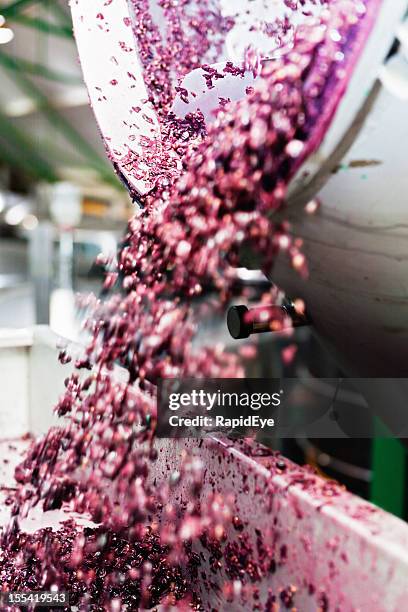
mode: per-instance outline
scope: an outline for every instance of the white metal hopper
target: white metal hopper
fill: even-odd
[[[408,596],[408,528],[407,524],[327,481],[260,446],[228,442],[221,439],[212,438],[203,441],[163,440],[156,443],[159,452],[153,475],[158,488],[166,486],[172,473],[180,468],[184,449],[192,453],[204,464],[204,486],[199,496],[203,505],[214,492],[234,498],[235,526],[229,527],[227,540],[222,545],[219,565],[211,564],[211,554],[196,540],[193,549],[202,554],[198,580],[194,586],[201,596],[206,609],[235,610],[252,610],[258,602],[264,610],[273,595],[278,609],[284,609],[285,597],[293,597],[293,605],[303,612],[326,608],[346,612],[369,609],[373,612],[396,612],[404,609]],[[14,485],[13,471],[30,442],[21,437],[30,432],[40,436],[53,423],[52,408],[64,387],[63,381],[71,369],[69,365],[62,366],[57,359],[57,345],[61,342],[47,327],[1,334],[0,355],[0,526],[6,524],[10,507],[4,503]],[[250,577],[250,567],[245,563],[241,581],[236,582],[234,599],[222,587],[231,580],[227,573],[232,552],[245,545],[250,551],[251,561],[261,572],[253,581]],[[48,526],[54,529],[68,516],[62,509],[43,513],[38,506],[21,524],[21,529],[29,533]],[[182,499],[185,494],[180,486],[174,488],[174,499]],[[75,515],[76,524],[89,525],[87,518]],[[73,346],[66,349],[74,355],[79,349]]]

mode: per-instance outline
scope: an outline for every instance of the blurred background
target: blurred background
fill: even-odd
[[[132,211],[130,200],[108,162],[82,79],[67,2],[56,0],[0,0],[0,287],[0,327],[23,327],[38,323],[49,323],[54,330],[73,339],[77,333],[73,296],[75,291],[88,291],[98,287],[100,272],[94,262],[98,252],[114,252]]]

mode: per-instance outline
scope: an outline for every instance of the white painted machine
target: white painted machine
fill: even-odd
[[[281,260],[271,274],[271,278],[291,295],[304,298],[317,332],[332,349],[347,372],[355,376],[398,377],[408,373],[408,175],[406,164],[408,153],[408,28],[406,0],[383,0],[376,23],[365,49],[358,61],[350,84],[320,148],[304,165],[291,185],[289,216],[293,224],[293,232],[303,238],[310,268],[310,278],[305,282]],[[110,155],[130,187],[143,194],[151,188],[147,172],[133,175],[128,164],[129,156],[144,155],[143,136],[160,146],[160,125],[153,106],[147,101],[147,91],[132,27],[134,4],[131,0],[115,0],[103,8],[103,19],[94,18],[100,3],[87,0],[77,0],[71,3],[79,52],[94,111]],[[254,25],[267,12],[277,14],[283,2],[269,1],[231,3],[225,0],[221,7],[224,14],[235,13],[236,25],[228,35],[217,60],[223,62],[242,58],[246,42],[252,41]],[[177,97],[172,109],[180,115],[200,106],[208,120],[221,95],[239,99],[253,79],[250,71],[244,79],[221,79],[210,92],[204,87],[202,70],[195,70],[184,78],[182,86],[197,94],[187,106]],[[304,213],[304,205],[316,195],[323,203],[317,215],[310,217]],[[264,55],[273,59],[276,50],[266,48],[266,41],[257,35],[257,43]],[[157,6],[151,13],[163,29],[163,16]],[[132,110],[136,104],[144,110],[136,116]]]
[[[244,532],[231,526],[228,530],[228,542],[239,550],[246,545],[253,551],[251,561],[263,569],[255,581],[245,578],[234,583],[234,594],[223,589],[230,579],[223,561],[215,571],[210,571],[210,553],[197,542],[193,545],[202,556],[194,588],[201,596],[204,608],[238,612],[256,609],[257,604],[267,609],[267,602],[276,603],[276,610],[289,609],[282,603],[290,601],[302,612],[337,609],[342,611],[400,612],[405,609],[408,596],[408,527],[406,523],[285,459],[259,447],[232,445],[216,438],[206,438],[199,443],[189,440],[156,440],[159,456],[152,475],[158,486],[167,487],[169,474],[182,469],[183,451],[188,449],[205,468],[200,500],[203,505],[215,493],[234,500],[234,513]],[[5,501],[16,484],[13,477],[15,465],[20,464],[30,440],[20,437],[29,432],[39,435],[58,422],[52,412],[52,407],[64,388],[64,379],[72,370],[72,363],[64,366],[58,362],[56,346],[62,341],[44,326],[20,331],[0,331],[0,534],[10,517],[10,506]],[[62,521],[72,517],[78,525],[92,526],[87,516],[67,515],[63,509],[43,512],[40,503],[19,525],[27,534],[46,527],[58,529]],[[187,499],[182,485],[174,489],[175,500]],[[80,346],[67,346],[69,354],[82,355]],[[118,381],[126,380],[125,372],[117,370]],[[268,570],[263,564],[266,559],[274,559]],[[265,558],[262,547],[270,552]]]
[[[288,213],[295,233],[304,237],[311,277],[305,282],[281,259],[270,276],[293,296],[304,297],[317,333],[328,343],[348,372],[358,376],[394,377],[408,373],[408,58],[407,0],[383,0],[378,20],[359,62],[347,93],[318,152],[306,164],[292,183]],[[179,470],[183,452],[187,447],[205,467],[200,502],[205,505],[213,492],[233,498],[237,521],[228,530],[231,554],[242,555],[247,543],[255,552],[250,564],[263,567],[259,580],[246,580],[245,594],[240,580],[233,581],[233,594],[224,589],[232,581],[221,562],[215,572],[209,569],[209,552],[194,542],[201,557],[196,587],[206,607],[227,610],[274,609],[325,610],[391,612],[407,609],[408,527],[403,522],[265,449],[251,451],[251,444],[235,445],[210,437],[201,444],[185,440],[157,442],[159,453],[154,475],[158,487],[167,482],[169,473]],[[135,176],[130,161],[138,154],[143,161],[147,139],[150,146],[161,147],[160,124],[154,107],[147,99],[147,91],[132,28],[135,0],[71,0],[77,43],[93,108],[112,160],[130,188],[143,195],[152,188],[147,165]],[[26,444],[20,437],[28,431],[42,433],[51,423],[51,407],[63,387],[63,379],[71,366],[58,366],[54,348],[58,340],[42,328],[2,338],[0,349],[0,422],[2,429],[0,453],[9,460],[0,467],[0,486],[13,487],[12,467],[18,462]],[[241,42],[248,35],[246,10],[277,9],[278,1],[223,0],[223,11],[241,6],[243,18],[237,21],[237,30],[228,38],[217,61],[224,62],[242,54]],[[408,393],[393,380],[388,401],[405,404]],[[304,204],[317,195],[323,204],[312,218],[304,213]],[[8,521],[7,489],[0,491],[0,524]],[[196,71],[186,77],[185,84],[200,93],[202,75]],[[223,83],[229,96],[241,97],[244,93],[236,81]],[[274,562],[263,568],[264,547]],[[186,110],[177,98],[172,109],[181,114]],[[215,99],[210,96],[205,101],[207,118]],[[174,497],[184,499],[182,486],[174,488]],[[274,49],[263,48],[263,53],[273,59]],[[376,395],[374,382],[366,395]],[[161,15],[156,5],[156,18],[161,24]],[[42,527],[50,517],[40,517]],[[250,73],[243,82],[252,83]]]

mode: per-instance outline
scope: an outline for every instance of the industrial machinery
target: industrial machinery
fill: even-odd
[[[353,376],[378,377],[361,383],[369,403],[395,433],[404,433],[405,382],[395,377],[406,376],[408,291],[405,263],[408,256],[408,214],[404,206],[408,184],[404,154],[407,150],[408,50],[407,0],[384,0],[367,44],[356,64],[353,78],[319,150],[301,169],[291,186],[288,210],[294,232],[304,239],[304,248],[310,263],[310,278],[305,282],[281,259],[270,273],[272,279],[293,296],[304,298],[315,330],[337,357],[344,370]],[[183,452],[187,446],[206,466],[201,503],[215,492],[235,495],[236,520],[230,530],[231,554],[240,557],[248,550],[255,551],[252,565],[262,564],[263,546],[272,549],[275,558],[245,593],[228,593],[222,590],[229,578],[223,568],[209,573],[211,581],[205,579],[209,561],[199,542],[195,543],[202,562],[197,588],[205,605],[220,609],[254,609],[262,603],[265,609],[291,608],[296,594],[296,606],[300,611],[338,609],[345,612],[358,609],[385,612],[404,609],[407,600],[408,536],[406,524],[265,449],[231,445],[215,438],[207,438],[199,445],[186,441],[162,442],[154,476],[158,487],[169,471],[178,470]],[[149,97],[132,25],[137,3],[131,0],[71,0],[71,6],[80,58],[93,108],[109,154],[117,170],[133,194],[147,194],[152,187],[147,166],[142,165],[147,145],[161,149],[160,121]],[[0,362],[18,370],[21,392],[15,424],[6,412],[3,436],[13,439],[29,431],[42,432],[49,423],[43,422],[46,408],[62,389],[64,374],[49,377],[48,359],[55,341],[42,329],[3,341]],[[230,5],[243,16],[221,50],[216,65],[241,58],[257,17],[256,11],[278,6],[276,2],[220,2],[227,16]],[[199,70],[186,76],[183,84],[196,92],[195,103],[209,120],[212,108],[220,96],[239,99],[256,77],[248,73],[242,82],[225,80],[208,98],[201,89],[203,73]],[[314,217],[304,215],[304,206],[315,197],[323,203]],[[152,3],[155,20],[164,27],[161,3]],[[178,114],[188,111],[178,97],[171,108]],[[173,495],[182,501],[186,492],[175,486]],[[7,486],[14,486],[10,474],[0,474]],[[13,463],[20,448],[7,448]],[[44,388],[54,398],[34,396]],[[137,156],[140,161],[136,175],[131,163]],[[274,49],[263,50],[272,62]],[[379,397],[378,389],[383,389],[388,403]],[[237,579],[232,586],[239,591],[243,584]],[[241,535],[241,525],[245,526],[246,542]],[[0,507],[7,521],[5,502]],[[385,377],[393,377],[384,388]],[[3,405],[12,404],[5,395]],[[7,376],[6,365],[0,371]],[[0,385],[3,394],[8,386]]]
[[[193,585],[202,599],[204,609],[230,610],[237,612],[256,609],[286,610],[291,602],[302,612],[337,609],[346,612],[369,609],[375,612],[396,612],[405,609],[408,595],[408,527],[406,523],[338,487],[334,484],[264,448],[248,444],[236,445],[209,436],[200,442],[188,440],[162,440],[155,442],[159,451],[153,475],[158,487],[165,487],[169,474],[180,470],[186,448],[206,468],[199,501],[205,505],[214,493],[234,498],[234,524],[228,531],[229,559],[235,554],[242,559],[242,580],[233,580],[234,593],[223,589],[231,577],[226,573],[225,560],[217,566],[216,549],[212,556],[198,541],[193,544],[200,556],[200,571]],[[58,423],[51,408],[64,388],[64,379],[72,370],[72,364],[61,365],[57,360],[56,345],[62,343],[48,328],[40,326],[30,330],[2,332],[0,343],[0,423],[1,429],[0,454],[8,460],[0,463],[0,529],[7,524],[12,509],[7,500],[15,485],[13,470],[24,456],[30,441],[27,432],[39,435]],[[49,526],[57,530],[68,515],[59,508],[44,513],[38,504],[20,524],[20,529],[28,534]],[[173,489],[174,499],[187,501],[187,492],[180,486]],[[77,525],[90,526],[89,518],[74,514],[73,519]],[[72,356],[80,356],[83,349],[75,344],[65,347]],[[251,580],[246,577],[255,567],[262,568],[260,574]],[[126,372],[118,370],[114,375],[119,380],[126,381]]]
[[[310,278],[304,282],[280,265],[270,275],[292,295],[304,296],[317,330],[329,342],[355,375],[399,377],[408,372],[404,357],[407,345],[406,268],[407,244],[406,173],[404,169],[407,136],[406,104],[408,97],[408,26],[404,19],[407,9],[406,0],[385,0],[370,39],[356,66],[352,80],[320,149],[299,172],[291,187],[289,216],[292,221],[294,233],[304,238],[306,253],[310,261]],[[127,180],[142,194],[150,186],[126,173],[126,159],[130,146],[133,153],[138,152],[138,143],[129,138],[132,128],[125,123],[130,104],[144,103],[155,122],[153,135],[160,140],[159,124],[146,100],[148,96],[136,51],[120,54],[114,68],[109,60],[119,39],[134,47],[133,32],[124,24],[133,4],[124,0],[105,11],[104,18],[109,25],[109,32],[95,23],[92,3],[73,3],[73,9],[78,47],[94,110],[109,150]],[[203,101],[207,109],[223,94],[238,86],[232,77],[211,91],[212,99]],[[102,104],[98,98],[106,73],[111,79],[117,75],[118,86],[109,90],[109,97]],[[317,195],[322,202],[319,214],[311,218],[304,214],[304,205]],[[182,85],[198,91],[200,75],[189,74]],[[121,85],[126,70],[136,76],[137,88]],[[152,127],[137,115],[138,131],[143,137],[143,126],[152,139]],[[186,113],[188,109],[177,99],[173,109]],[[250,75],[240,83],[241,95],[250,80]],[[199,107],[202,96],[194,99],[194,106]]]
[[[304,251],[309,262],[310,276],[304,281],[282,257],[269,276],[291,296],[304,298],[316,333],[330,349],[347,375],[361,378],[360,389],[394,434],[404,437],[406,384],[402,378],[408,374],[408,292],[406,264],[408,253],[408,211],[406,199],[408,177],[405,170],[408,136],[407,106],[408,96],[408,29],[406,0],[383,0],[379,5],[377,18],[365,47],[356,61],[351,81],[318,151],[303,164],[290,187],[288,208],[284,214],[291,221],[293,233],[304,240]],[[149,146],[161,147],[160,122],[154,107],[148,100],[148,90],[131,25],[135,20],[135,2],[115,0],[95,19],[96,3],[78,0],[72,4],[75,33],[84,74],[95,113],[111,159],[132,192],[146,194],[151,188],[147,168],[143,172],[143,158],[146,154],[142,139],[148,138]],[[255,39],[262,55],[272,60],[277,51],[258,33],[257,24],[267,15],[279,15],[285,2],[219,2],[223,15],[234,14],[235,25],[221,46],[218,40],[216,67],[243,58],[247,44]],[[195,93],[187,104],[178,95],[171,109],[180,116],[200,107],[208,121],[220,98],[240,99],[255,77],[250,70],[239,80],[231,77],[215,82],[211,91],[204,87],[205,74],[200,68],[185,76],[180,88]],[[152,2],[152,24],[164,30],[166,18],[158,3]],[[316,197],[322,204],[314,217],[304,213],[305,205]],[[140,158],[138,174],[132,173],[129,159]],[[132,110],[136,105],[142,109],[136,116]],[[313,2],[309,10],[319,10]],[[360,377],[372,377],[368,383]]]

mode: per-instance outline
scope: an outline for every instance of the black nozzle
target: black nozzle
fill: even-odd
[[[230,334],[232,338],[237,339],[241,339],[248,338],[252,333],[252,325],[245,322],[245,316],[249,311],[247,307],[243,305],[238,306],[234,306],[229,309],[227,315],[227,326]]]
[[[276,319],[284,316],[289,317],[292,321],[293,327],[299,327],[309,325],[311,321],[307,315],[297,311],[292,302],[288,301],[283,306],[270,306],[271,316],[267,319],[263,317],[257,317],[257,310],[264,315],[265,311],[265,306],[249,310],[245,305],[232,306],[228,311],[227,316],[227,327],[232,338],[237,339],[244,339],[249,337],[253,334],[256,334],[274,331],[271,324]]]

